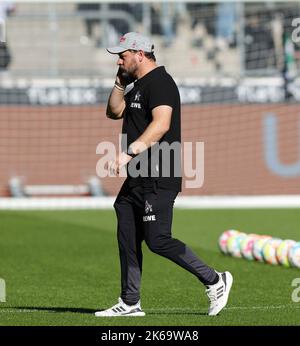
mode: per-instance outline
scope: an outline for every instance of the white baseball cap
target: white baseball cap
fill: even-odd
[[[137,50],[135,51],[141,50],[145,52],[153,52],[154,50],[154,45],[150,38],[139,33],[135,32],[129,32],[122,36],[119,41],[119,45],[113,47],[107,48],[107,51],[112,54],[118,54],[123,52],[127,50]]]

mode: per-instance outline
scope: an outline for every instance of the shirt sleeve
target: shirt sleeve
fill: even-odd
[[[169,79],[165,79],[161,81],[156,81],[152,83],[149,89],[148,102],[149,109],[151,110],[156,107],[159,106],[163,105],[167,105],[173,108],[175,107],[176,103],[176,98],[179,97],[177,89],[177,87],[173,81]]]

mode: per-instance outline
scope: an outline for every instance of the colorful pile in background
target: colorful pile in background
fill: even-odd
[[[236,230],[226,230],[221,235],[219,239],[219,247],[222,253],[233,256],[233,257],[242,258],[264,262],[275,265],[277,264],[286,267],[295,267],[300,268],[300,243],[290,239],[283,240],[283,239],[272,237],[268,235],[249,234]]]

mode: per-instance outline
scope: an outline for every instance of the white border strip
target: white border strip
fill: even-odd
[[[273,196],[268,196],[180,196],[176,199],[175,206],[176,208],[187,209],[245,209],[268,208],[300,208],[300,195],[281,195]],[[89,209],[112,209],[116,197],[80,197],[78,198],[0,198],[0,210],[68,210]]]

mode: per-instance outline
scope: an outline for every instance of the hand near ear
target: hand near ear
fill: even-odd
[[[116,77],[116,81],[123,86],[126,87],[126,86],[134,81],[134,78],[130,76],[127,72],[124,71],[119,67]]]

